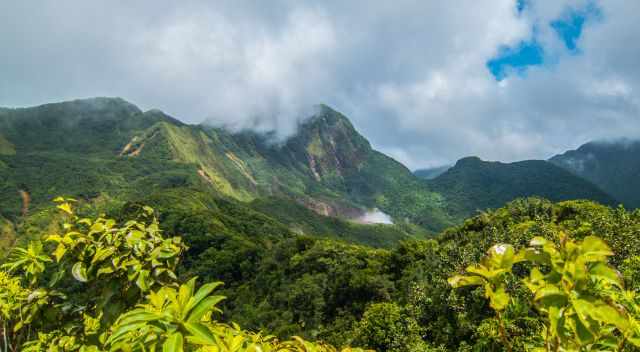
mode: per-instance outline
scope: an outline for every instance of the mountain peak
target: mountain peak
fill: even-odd
[[[456,162],[455,167],[459,167],[472,165],[476,165],[484,162],[483,160],[476,156],[469,156],[460,159]]]
[[[303,120],[300,124],[299,129],[307,129],[322,126],[333,128],[339,128],[347,130],[352,133],[357,133],[357,132],[349,119],[341,113],[324,104],[321,104],[314,106],[314,113],[308,118]]]
[[[125,111],[129,113],[140,113],[142,112],[135,104],[131,103],[120,97],[93,97],[91,98],[87,98],[43,104],[38,106],[18,108],[13,110],[25,110],[29,109],[44,110],[63,110],[66,112],[91,113],[108,110],[114,110]]]

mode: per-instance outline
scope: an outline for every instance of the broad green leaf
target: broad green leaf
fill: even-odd
[[[567,298],[566,294],[557,287],[553,285],[548,285],[544,287],[535,292],[534,301],[540,302],[547,307],[552,306],[561,307],[567,304]]]
[[[203,317],[208,313],[212,311],[218,311],[218,309],[214,306],[226,298],[223,296],[210,296],[203,300],[192,309],[188,316],[187,321],[190,322],[200,322]]]
[[[188,312],[205,298],[216,288],[222,284],[222,282],[215,282],[202,285],[197,291],[189,300],[185,308],[185,311]]]
[[[183,337],[181,333],[179,332],[175,332],[169,336],[163,345],[163,352],[183,352],[184,350],[183,341]]]
[[[550,255],[547,253],[539,249],[535,248],[527,248],[526,250],[525,248],[523,255],[525,259],[534,263],[547,264],[551,263],[550,262]]]
[[[535,237],[530,240],[530,246],[539,247],[539,246],[543,246],[549,243],[549,241],[542,237],[538,236]]]
[[[510,297],[503,287],[501,287],[496,290],[490,293],[490,303],[491,307],[497,311],[501,311],[505,309],[508,305],[510,301]]]
[[[572,320],[574,324],[577,340],[578,340],[580,344],[585,345],[593,341],[595,337],[593,333],[587,328],[577,316],[573,316]]]
[[[70,215],[73,215],[73,212],[69,203],[62,203],[58,205],[57,206],[57,207],[65,212]]]
[[[67,250],[67,248],[63,243],[59,243],[54,252],[54,257],[55,257],[57,262],[61,262],[60,261],[65,254]]]
[[[481,277],[477,276],[465,276],[457,275],[448,279],[448,282],[452,287],[457,288],[461,287],[470,286],[483,285],[484,281]]]
[[[603,303],[604,304],[597,305],[592,312],[592,317],[595,319],[605,323],[613,325],[623,332],[628,330],[630,326],[629,321],[625,314],[611,306]]]
[[[187,282],[187,283],[180,286],[178,296],[178,302],[181,309],[183,309],[182,318],[186,317],[188,313],[186,309],[187,304],[192,297],[195,286],[195,283],[198,277],[194,277]]]
[[[122,316],[118,322],[119,325],[125,325],[137,322],[147,322],[161,319],[164,317],[160,314],[151,312],[148,312],[143,309],[136,309],[129,312]]]
[[[593,266],[589,271],[590,276],[593,278],[598,279],[622,289],[623,287],[622,275],[616,270],[604,263],[600,262]]]
[[[183,324],[186,329],[193,335],[191,336],[187,336],[187,340],[191,343],[203,345],[214,345],[216,342],[215,338],[212,332],[203,324],[194,322],[192,323],[187,322]]]
[[[86,269],[85,265],[81,262],[76,262],[73,266],[71,271],[74,278],[79,281],[82,282],[86,282],[88,281]]]
[[[152,280],[150,277],[150,272],[147,270],[140,270],[138,275],[136,279],[136,285],[140,288],[142,292],[145,292],[149,290],[150,286],[150,281]]]
[[[484,278],[491,281],[492,280],[498,276],[506,272],[507,272],[507,270],[500,268],[492,270],[485,267],[481,265],[476,265],[478,264],[467,267],[467,272],[475,274]]]
[[[597,237],[593,236],[587,236],[585,238],[580,246],[581,254],[585,261],[599,261],[606,260],[607,257],[613,255],[613,253],[607,244],[601,239]]]
[[[96,275],[98,277],[103,274],[107,274],[112,273],[114,272],[113,268],[109,266],[103,266],[98,269]]]
[[[91,264],[95,264],[96,263],[104,260],[111,256],[114,253],[116,249],[113,247],[108,247],[106,248],[98,248],[92,259]]]

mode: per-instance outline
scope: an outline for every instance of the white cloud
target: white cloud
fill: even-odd
[[[640,71],[638,67],[640,26],[634,15],[640,11],[640,3],[620,0],[598,2],[603,19],[588,21],[578,42],[581,54],[572,56],[547,23],[566,14],[568,8],[584,8],[593,0],[532,0],[524,14],[516,11],[515,0],[418,1],[402,0],[393,2],[333,1],[312,4],[285,0],[262,3],[243,1],[142,1],[131,4],[112,2],[89,4],[80,0],[60,2],[49,0],[35,5],[20,1],[7,3],[0,17],[0,77],[0,105],[29,105],[57,100],[99,95],[121,96],[147,108],[158,107],[186,121],[198,122],[208,117],[226,125],[278,130],[283,136],[292,132],[297,118],[312,104],[326,102],[347,114],[374,145],[412,167],[441,165],[467,155],[505,161],[529,158],[543,158],[591,139],[621,136],[640,137],[639,106]],[[486,61],[497,54],[501,46],[511,46],[532,38],[535,25],[537,38],[554,64],[530,68],[524,76],[513,75],[497,83],[486,67]]]

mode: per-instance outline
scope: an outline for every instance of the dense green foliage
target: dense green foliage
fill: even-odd
[[[591,142],[583,145],[578,148],[553,157],[549,161],[568,170],[573,173],[592,182],[622,202],[625,206],[635,208],[640,206],[640,189],[637,176],[640,171],[640,161],[638,157],[640,150],[640,141],[634,140],[619,140],[616,141]]]
[[[492,162],[483,161],[476,157],[468,157],[458,161],[455,166],[429,182],[433,189],[444,195],[447,200],[447,206],[450,212],[461,217],[467,217],[481,210],[500,207],[513,199],[532,196],[537,196],[556,201],[583,199],[593,200],[605,205],[618,205],[615,200],[596,186],[548,162],[537,160],[510,163]]]
[[[161,350],[167,352],[192,351],[336,351],[334,347],[322,343],[314,344],[297,337],[289,341],[280,342],[273,337],[243,331],[237,324],[227,325],[213,319],[212,314],[222,312],[216,307],[225,297],[211,294],[222,282],[204,284],[196,290],[196,277],[181,285],[174,271],[185,248],[180,237],[163,238],[151,207],[142,207],[139,220],[129,220],[119,225],[115,220],[100,217],[96,219],[76,217],[70,201],[60,198],[58,208],[66,213],[69,219],[63,227],[65,233],[48,235],[45,240],[53,244],[45,249],[41,241],[33,241],[25,248],[17,247],[0,272],[0,329],[2,351],[152,351]]]
[[[518,249],[526,246],[533,237],[555,238],[562,231],[578,239],[597,234],[608,242],[616,254],[610,262],[622,269],[628,279],[632,278],[638,267],[636,258],[640,253],[640,213],[608,208],[589,202],[569,202],[554,204],[544,200],[530,199],[513,202],[509,206],[477,216],[445,232],[435,240],[408,240],[391,249],[376,249],[302,236],[275,238],[248,238],[242,235],[228,236],[224,234],[186,237],[187,244],[199,240],[197,248],[203,248],[184,270],[209,280],[218,279],[227,282],[222,291],[229,299],[223,303],[225,316],[252,329],[265,329],[281,335],[298,335],[330,341],[338,345],[356,343],[363,346],[381,348],[374,340],[383,339],[389,343],[382,350],[392,348],[393,338],[381,338],[370,324],[381,324],[378,313],[367,313],[370,309],[400,311],[402,319],[392,325],[411,326],[411,332],[431,348],[441,347],[451,350],[470,348],[491,349],[502,344],[490,305],[480,290],[453,291],[447,283],[448,277],[479,261],[494,243],[511,243]],[[526,319],[522,321],[509,321],[511,333],[522,334],[530,329]],[[505,315],[508,320],[516,314],[509,308]],[[395,306],[375,306],[384,302]],[[367,317],[378,322],[366,323]],[[191,219],[196,223],[206,220]]]
[[[607,244],[596,236],[586,236],[582,242],[576,242],[560,232],[554,242],[541,237],[534,237],[530,243],[531,247],[516,252],[512,246],[507,244],[494,245],[480,263],[466,267],[467,276],[456,275],[448,280],[453,287],[482,286],[492,309],[496,310],[501,340],[504,348],[511,351],[516,343],[522,343],[526,349],[537,351],[606,351],[622,351],[627,343],[640,348],[640,297],[635,291],[625,290],[620,273],[606,262],[613,253]],[[514,340],[508,333],[503,315],[510,305],[519,306],[513,309],[521,314],[516,319],[534,318],[537,325],[532,327],[537,333],[518,337]],[[514,281],[508,279],[519,276],[514,271],[514,265],[529,263],[529,277],[523,278],[519,284],[528,288],[530,294],[523,297],[518,287],[510,288]],[[538,314],[533,316],[526,311],[534,306]],[[510,290],[521,297],[512,298]]]
[[[487,351],[549,346],[572,351],[579,343],[601,349],[603,340],[632,336],[626,328],[593,315],[588,322],[589,337],[570,323],[556,332],[556,343],[539,332],[549,328],[551,307],[532,299],[542,286],[577,279],[581,284],[562,288],[564,296],[587,295],[601,301],[621,303],[625,318],[635,317],[635,305],[618,299],[629,290],[628,299],[640,291],[640,213],[584,201],[553,202],[534,198],[506,202],[521,196],[542,195],[554,201],[577,198],[594,199],[608,205],[616,202],[590,183],[550,163],[539,161],[505,164],[466,159],[434,180],[422,180],[392,159],[374,150],[344,116],[324,106],[287,141],[276,141],[269,135],[181,123],[157,111],[144,112],[119,99],[94,99],[23,109],[0,109],[0,248],[19,247],[9,259],[0,254],[5,270],[0,272],[0,314],[8,344],[39,350],[56,345],[60,350],[133,349],[184,346],[188,350],[253,350],[332,350],[331,346],[359,346],[384,351]],[[471,274],[478,263],[493,271],[489,261],[481,259],[493,248],[516,254],[532,246],[537,250],[562,253],[562,263],[576,263],[573,248],[592,242],[595,235],[611,249],[593,261],[584,261],[590,276],[579,277],[553,263],[520,257],[486,282],[466,278],[479,285],[453,289],[447,281],[451,276]],[[374,206],[393,216],[395,225],[366,225],[350,221]],[[618,268],[624,281],[605,288],[588,284],[604,272],[611,279],[612,268]],[[78,197],[74,211],[62,204],[63,215],[49,202],[56,194]],[[211,303],[204,314],[185,302],[197,296]],[[568,319],[580,318],[582,313],[560,301]],[[269,331],[275,338],[245,331],[231,321],[251,331]],[[313,345],[302,339],[324,341]],[[162,233],[180,234],[167,239]],[[479,210],[473,218],[462,219]]]
[[[194,198],[193,203],[171,205],[171,196],[168,194],[157,202],[163,205],[158,228],[181,234],[188,249],[176,271],[179,278],[200,277],[205,282],[224,281],[225,285],[216,290],[227,298],[218,305],[223,311],[220,320],[237,322],[251,331],[269,331],[282,338],[298,335],[310,339],[319,339],[339,346],[355,345],[382,350],[405,351],[440,349],[465,351],[469,349],[494,350],[504,345],[500,332],[502,323],[514,350],[519,350],[539,336],[541,317],[533,304],[521,303],[528,297],[525,285],[514,286],[516,276],[523,277],[529,273],[518,264],[504,289],[515,303],[507,305],[500,321],[492,311],[492,306],[483,289],[452,289],[447,282],[448,278],[479,261],[495,243],[510,243],[516,251],[526,247],[536,235],[558,244],[562,232],[579,241],[593,235],[603,238],[615,254],[609,262],[622,270],[628,288],[636,292],[640,287],[634,279],[640,276],[640,213],[605,207],[589,202],[568,202],[556,204],[537,199],[515,201],[506,207],[479,215],[431,240],[407,240],[390,249],[376,249],[329,239],[321,239],[292,233],[273,219],[234,202],[207,202],[208,197]],[[82,285],[93,285],[99,266],[91,267],[92,257],[84,254],[85,260],[73,270],[76,260],[46,263],[44,273],[55,267],[64,266],[79,278],[67,277],[61,292],[74,297],[75,304],[99,307],[94,298],[101,295],[78,289]],[[122,220],[144,215],[147,209],[132,203],[115,212]],[[54,277],[40,274],[36,264],[19,287],[25,288],[31,277]],[[127,290],[139,291],[138,277],[132,277]],[[94,253],[84,245],[77,248],[80,253]],[[34,258],[43,253],[38,247],[33,247]],[[89,316],[96,318],[95,311],[85,310]],[[56,244],[51,250],[62,254]]]

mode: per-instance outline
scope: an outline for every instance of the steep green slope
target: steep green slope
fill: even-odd
[[[632,208],[640,208],[640,141],[630,140],[621,140],[610,142],[591,142],[583,145],[578,148],[553,157],[549,161],[565,169],[594,183],[620,201],[626,206]]]
[[[249,328],[273,331],[280,336],[298,335],[319,338],[340,345],[362,338],[360,328],[379,303],[397,308],[401,313],[397,322],[392,318],[377,320],[380,331],[390,334],[379,337],[391,345],[395,342],[391,335],[401,340],[414,333],[433,346],[442,346],[442,350],[455,351],[483,350],[499,352],[501,342],[496,330],[495,317],[481,288],[454,290],[447,282],[447,278],[479,260],[495,243],[508,243],[520,248],[528,245],[534,236],[556,239],[560,230],[578,240],[595,234],[607,241],[616,254],[612,259],[613,264],[637,271],[640,252],[640,212],[602,206],[588,201],[571,201],[554,204],[546,200],[532,198],[513,201],[501,208],[483,213],[445,231],[434,239],[425,241],[406,241],[391,249],[374,249],[346,244],[340,241],[316,239],[302,236],[287,238],[246,238],[242,236],[208,235],[198,239],[198,246],[203,249],[185,270],[208,280],[225,280],[224,294],[230,298],[223,303],[227,317]],[[538,327],[524,319],[508,322],[513,336],[518,339],[536,335]],[[621,271],[631,283],[635,277],[632,271]],[[198,228],[197,223],[206,219],[192,219],[191,228]],[[536,320],[535,310],[525,307],[524,312],[530,312]],[[399,351],[429,350],[406,347]]]
[[[487,162],[475,157],[468,157],[458,161],[456,165],[440,176],[430,181],[430,185],[445,196],[451,212],[463,217],[468,216],[479,210],[499,207],[516,198],[534,196],[542,197],[555,201],[578,199],[585,199],[594,200],[606,205],[615,205],[617,201],[588,181],[574,175],[569,172],[546,161],[534,160],[511,163]]]
[[[164,204],[158,195],[173,195],[172,207],[185,207],[185,212],[196,211],[202,205],[185,200],[197,193],[196,199],[226,199],[233,202],[249,202],[276,195],[282,204],[272,203],[272,209],[298,209],[284,217],[285,211],[275,212],[263,207],[257,211],[276,217],[278,225],[289,230],[302,230],[307,234],[330,236],[377,246],[385,246],[413,236],[423,237],[426,232],[410,223],[435,231],[453,223],[440,204],[440,198],[399,163],[373,150],[368,142],[356,131],[347,118],[325,106],[320,107],[317,114],[300,124],[298,133],[285,141],[274,141],[270,135],[248,131],[234,132],[209,126],[184,124],[156,110],[143,112],[133,105],[119,98],[94,98],[20,109],[0,109],[0,215],[18,225],[22,234],[36,234],[40,228],[48,226],[45,221],[53,198],[60,195],[75,197],[99,210],[116,208],[128,201],[148,200],[150,205]],[[349,219],[361,216],[366,210],[376,206],[399,220],[399,226],[366,226],[320,216],[325,215]],[[314,210],[314,215],[299,206]]]
[[[5,216],[15,218],[31,208],[47,205],[49,200],[56,195],[66,195],[88,199],[103,197],[123,201],[147,193],[152,189],[170,189],[174,187],[192,187],[212,190],[215,194],[243,201],[269,196],[283,197],[301,204],[321,214],[349,218],[358,217],[368,209],[376,207],[400,220],[416,223],[434,232],[455,222],[444,211],[441,197],[432,191],[401,164],[372,149],[368,141],[358,133],[346,117],[326,106],[320,106],[316,114],[300,124],[297,133],[285,141],[275,141],[271,135],[244,131],[234,133],[224,129],[200,125],[186,125],[156,110],[143,112],[133,105],[119,98],[95,98],[22,109],[0,109],[0,176],[0,209]],[[30,198],[29,207],[24,207],[19,191],[26,192]]]

